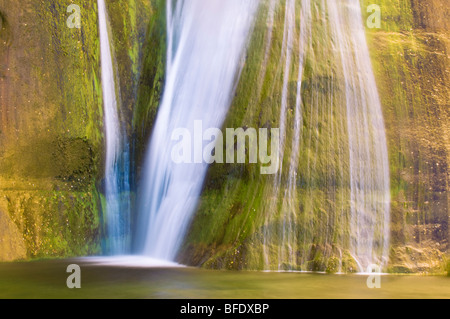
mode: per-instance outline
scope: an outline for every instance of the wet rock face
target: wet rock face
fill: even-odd
[[[99,252],[101,233],[101,184],[103,165],[103,120],[96,1],[78,0],[82,12],[81,29],[69,29],[66,25],[67,3],[57,0],[0,0],[0,261],[35,257],[80,255]],[[442,271],[449,248],[450,109],[448,105],[450,65],[449,12],[448,0],[380,0],[382,11],[382,29],[367,31],[373,67],[382,104],[388,142],[392,200],[391,207],[391,272]],[[259,262],[262,238],[257,216],[263,209],[264,189],[273,182],[270,178],[258,179],[251,166],[221,166],[210,168],[199,210],[180,257],[183,262],[209,267],[238,269],[251,268]],[[164,1],[112,1],[108,4],[121,98],[123,118],[130,124],[127,130],[133,136],[137,173],[148,140],[164,86],[165,32]],[[247,54],[243,76],[247,82],[240,84],[228,121],[229,127],[277,127],[281,85],[258,79],[260,64],[255,55],[264,60],[265,47],[258,47],[269,36],[264,32],[255,32],[254,54]],[[312,269],[336,272],[339,259],[346,271],[355,271],[354,260],[334,247],[323,246],[308,261]],[[310,206],[317,207],[318,215],[312,216],[310,222],[315,225],[334,216],[328,214],[338,203],[315,191],[303,196],[311,199]],[[304,90],[312,90],[334,87],[327,78],[307,78],[312,64],[307,64]],[[273,23],[273,42],[282,42],[284,14],[280,10]],[[269,59],[266,71],[272,79],[283,78],[277,70],[279,58]],[[327,176],[319,171],[314,181],[318,184]],[[290,115],[296,98],[288,96]],[[255,90],[268,94],[264,98],[254,97]],[[254,30],[267,26],[262,18]],[[333,254],[329,261],[322,255],[330,250]],[[327,125],[317,127],[317,133],[327,129]],[[362,8],[373,2],[362,0]],[[290,85],[295,88],[295,78]]]
[[[450,113],[448,105],[449,61],[448,52],[450,52],[449,30],[448,15],[448,6],[445,1],[435,0],[419,1],[411,0],[410,26],[389,35],[381,32],[374,35],[374,43],[381,44],[382,50],[374,52],[374,56],[384,59],[383,65],[379,65],[376,58],[373,63],[377,66],[377,80],[385,111],[385,117],[390,147],[392,189],[393,197],[391,215],[391,231],[392,237],[391,266],[398,269],[408,269],[413,272],[436,271],[441,272],[444,268],[445,255],[449,250],[449,193],[450,145],[449,141]],[[404,32],[409,32],[410,38],[404,37]]]
[[[95,185],[101,171],[102,135],[101,93],[98,83],[98,73],[96,8],[93,1],[79,1],[82,12],[82,29],[70,29],[65,22],[69,16],[67,5],[61,1],[18,1],[1,0],[0,7],[2,26],[0,33],[0,205],[3,226],[8,230],[2,233],[2,242],[9,241],[10,249],[0,249],[0,260],[73,255],[98,252],[99,226],[99,199]],[[76,206],[83,212],[79,215],[73,211]],[[81,237],[79,241],[70,235],[76,233]]]
[[[11,221],[10,217],[6,213],[7,209],[0,203],[0,249],[1,253],[0,258],[1,261],[11,261],[26,258],[26,249],[25,245],[24,240],[21,233],[15,224]]]
[[[71,13],[67,11],[68,2],[57,0],[42,1],[28,0],[20,1],[0,0],[0,230],[0,261],[35,257],[84,255],[100,252],[101,224],[101,198],[99,187],[103,172],[103,118],[96,1],[82,0],[77,2],[81,11],[81,28],[70,28],[66,23]],[[121,78],[120,87],[124,117],[130,122],[130,110],[135,94],[140,61],[140,47],[144,40],[149,16],[152,12],[148,8],[150,0],[135,1],[112,1],[109,10],[114,49],[117,55],[117,70]]]
[[[449,192],[450,148],[450,110],[448,106],[450,65],[449,58],[450,46],[448,12],[449,8],[446,0],[406,0],[398,1],[384,0],[380,3],[382,21],[380,29],[367,29],[367,38],[378,89],[382,104],[388,142],[389,160],[391,179],[391,247],[389,272],[442,272],[445,267],[445,256],[449,251]],[[258,212],[264,209],[263,201],[260,197],[271,181],[256,179],[250,167],[245,166],[234,170],[224,167],[211,167],[198,212],[187,239],[186,248],[189,253],[180,254],[180,260],[197,265],[228,267],[224,260],[233,260],[235,247],[245,249],[244,268],[253,268],[261,263],[260,252],[262,248],[259,233]],[[277,85],[261,83],[272,90],[272,97],[260,100],[248,90],[238,90],[228,121],[232,124],[256,126],[265,122],[267,118],[276,118],[278,109]],[[258,81],[247,75],[246,70],[258,74],[260,63],[254,63],[258,45],[249,48],[256,51],[248,53],[242,77],[250,82],[239,84],[245,88]],[[242,200],[240,193],[244,193],[252,198],[252,206],[244,207],[242,215],[230,216],[231,209]],[[314,200],[313,205],[328,215],[339,202]],[[284,13],[280,10],[273,23],[273,42],[283,38],[283,29],[277,27]],[[262,43],[267,35],[260,31],[264,23],[257,23],[255,29],[255,42]],[[332,269],[337,256],[333,255],[329,260],[321,263],[320,270]],[[319,225],[322,219],[320,213],[314,213],[312,224]],[[279,76],[278,69],[269,63],[267,72]],[[363,11],[372,1],[362,0],[361,7]],[[321,194],[313,193],[312,198],[319,199]],[[306,90],[309,83],[305,75],[304,83]],[[305,117],[304,122],[307,128],[309,118]],[[314,179],[317,184],[321,185],[322,180]],[[313,240],[319,241],[320,233]],[[265,105],[259,110],[256,105]],[[276,120],[269,122],[276,126]],[[301,210],[309,208],[301,205]],[[258,65],[252,69],[252,63]],[[237,192],[230,185],[235,185]]]
[[[411,0],[411,6],[413,10],[414,22],[416,28],[425,29],[429,31],[446,31],[450,30],[450,22],[448,18],[450,14],[450,9],[447,0]]]

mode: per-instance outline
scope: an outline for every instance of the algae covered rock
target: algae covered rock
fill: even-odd
[[[347,174],[349,168],[339,163],[347,162],[348,140],[345,136],[345,126],[339,126],[347,119],[335,114],[329,118],[325,107],[312,107],[316,101],[326,100],[332,93],[339,95],[339,73],[328,76],[326,70],[336,57],[332,49],[327,50],[320,22],[328,19],[327,14],[319,15],[322,9],[320,1],[311,1],[317,20],[312,29],[313,40],[308,49],[315,53],[306,59],[301,90],[305,92],[301,100],[304,109],[301,120],[302,136],[297,174],[297,193],[292,205],[296,214],[283,211],[283,199],[289,186],[289,176],[283,176],[278,180],[270,176],[259,176],[255,166],[245,164],[237,166],[211,165],[197,212],[186,241],[192,251],[207,244],[217,247],[246,246],[246,268],[278,269],[282,258],[281,268],[294,264],[305,270],[334,270],[336,252],[325,247],[331,245],[345,251],[350,243],[348,220],[350,205]],[[440,272],[443,255],[449,250],[448,206],[449,192],[448,175],[450,164],[450,113],[448,105],[449,87],[449,30],[445,15],[449,11],[445,0],[432,1],[385,0],[377,2],[381,11],[381,28],[366,28],[366,35],[385,122],[390,172],[391,196],[390,227],[390,248],[397,252],[389,254],[391,271]],[[278,5],[271,11],[269,1],[263,1],[250,42],[239,84],[224,127],[278,127],[283,96],[287,106],[286,119],[293,121],[295,113],[297,78],[291,74],[283,79],[284,51],[283,41],[287,36],[284,5]],[[343,272],[360,271],[354,257],[344,254],[340,258]],[[297,68],[301,52],[296,41],[291,69]],[[367,7],[374,2],[362,0],[363,24],[368,17]],[[283,167],[289,166],[291,145],[285,147]],[[282,237],[283,221],[291,227],[291,233]],[[202,250],[203,258],[215,260],[218,256]],[[323,260],[319,260],[311,247],[320,247]],[[235,215],[230,213],[238,203],[242,213]],[[286,134],[291,137],[295,127],[287,126]],[[181,261],[191,263],[189,256],[181,255]],[[341,128],[341,134],[332,133],[330,128]],[[283,191],[273,194],[278,182]],[[301,12],[300,3],[296,2],[296,12]],[[267,234],[271,234],[274,243],[268,242]]]
[[[57,0],[42,1],[28,0],[20,1],[0,0],[0,229],[4,229],[0,236],[0,260],[9,260],[29,258],[76,256],[101,253],[101,239],[104,235],[102,222],[101,185],[104,149],[103,132],[103,118],[97,9],[97,1],[80,0],[76,2],[80,9],[80,28],[72,27],[66,23],[73,12],[67,12],[70,2]],[[129,118],[136,93],[141,51],[151,10],[147,10],[150,1],[113,1],[109,7],[109,19],[113,40],[112,47],[118,62],[117,77],[121,79],[118,90],[122,113]]]

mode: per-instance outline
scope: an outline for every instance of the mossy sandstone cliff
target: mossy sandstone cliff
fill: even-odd
[[[368,16],[367,7],[371,4],[378,4],[381,9],[381,29],[367,29],[367,36],[373,67],[382,104],[387,136],[391,178],[391,243],[388,272],[440,272],[444,270],[449,238],[449,191],[450,137],[449,80],[449,25],[447,19],[449,8],[445,1],[385,1],[360,1],[365,20]],[[294,264],[276,264],[277,259],[261,255],[263,249],[277,253],[278,247],[268,247],[264,242],[264,229],[281,227],[274,220],[270,226],[264,225],[264,212],[276,198],[271,191],[272,179],[257,174],[258,168],[250,165],[235,166],[213,165],[210,170],[196,216],[180,256],[182,262],[216,268],[239,269],[271,268],[333,271],[355,271],[355,262],[341,244],[339,237],[349,231],[338,221],[339,211],[348,211],[348,202],[339,199],[346,189],[340,189],[332,175],[340,165],[335,157],[326,156],[333,145],[345,146],[345,141],[336,141],[330,138],[330,128],[340,125],[332,118],[328,118],[324,108],[310,113],[306,110],[303,117],[304,140],[309,141],[301,146],[299,181],[298,205],[300,212],[300,229],[300,236],[308,239],[300,249]],[[235,99],[224,127],[278,127],[283,66],[281,56],[284,22],[284,6],[280,5],[275,11],[272,29],[267,28],[267,10],[262,10],[256,24]],[[309,97],[312,87],[319,98],[328,94],[340,77],[319,76],[332,55],[327,56],[319,49],[307,60],[303,78],[304,104],[309,105],[315,101]],[[322,47],[322,33],[314,26],[312,32],[313,46]],[[294,114],[295,93],[290,93],[288,118]],[[264,45],[268,37],[267,29],[272,31],[272,43],[268,50]],[[312,1],[315,14],[321,11],[321,1]],[[290,79],[292,86],[288,92],[295,92],[296,79],[294,74]],[[327,18],[317,15],[317,22]],[[312,234],[310,229],[319,230]],[[265,52],[270,52],[268,60]]]
[[[73,1],[0,0],[0,260],[9,260],[94,254],[100,252],[103,229],[102,186],[104,143],[96,1],[77,0],[82,12],[82,29],[67,28],[67,8]],[[361,0],[361,8],[367,19],[366,7],[377,3],[381,9],[381,29],[366,29],[373,67],[382,104],[387,134],[391,180],[391,241],[389,270],[396,272],[443,271],[448,254],[450,135],[449,80],[449,7],[446,0]],[[230,269],[261,268],[265,263],[261,258],[261,231],[265,212],[275,198],[270,197],[273,179],[258,174],[259,167],[248,165],[211,165],[197,212],[178,260],[189,264]],[[157,110],[164,84],[165,34],[165,0],[106,1],[110,18],[121,114],[133,143],[134,170],[138,178],[143,156]],[[320,136],[335,136],[328,130],[335,121],[319,120],[312,123],[312,118],[324,119],[323,113],[305,113],[304,131],[311,143],[302,145],[299,176],[305,183],[299,186],[298,204],[305,216],[303,222],[312,225],[309,245],[301,248],[308,255],[298,257],[305,269],[336,271],[339,264],[346,272],[355,270],[354,261],[335,239],[314,230],[326,230],[328,220],[336,220],[336,207],[347,210],[349,204],[338,199],[343,192],[332,177],[332,170],[337,168],[339,159],[325,156],[330,149],[345,142],[336,137],[324,144]],[[280,61],[284,24],[284,5],[276,7],[272,28],[267,28],[268,1],[264,1],[258,17],[234,100],[224,127],[278,127],[283,74]],[[321,71],[328,52],[316,52],[306,63],[304,78],[304,92],[326,96],[325,88],[334,88],[333,80]],[[313,30],[313,47],[321,45],[320,28],[315,26]],[[295,92],[296,76],[289,78],[289,92]],[[296,97],[289,93],[289,118],[293,116],[292,105]],[[333,231],[339,234],[347,231],[335,221]],[[320,1],[312,1],[316,7],[315,13],[320,12]],[[329,193],[313,185],[327,185]],[[266,46],[271,29],[271,46]],[[303,103],[312,103],[311,98],[305,97]],[[293,265],[280,265],[290,270]]]
[[[97,1],[26,0],[22,1],[0,0],[0,250],[0,260],[8,260],[100,254],[103,228],[102,201],[102,184],[104,147],[102,97],[100,66],[100,51],[97,20]],[[122,112],[124,118],[130,118],[139,76],[140,52],[145,36],[147,17],[151,14],[150,1],[111,1],[107,3],[114,49]],[[73,12],[66,12],[71,3],[80,6],[81,28],[69,28],[66,22]]]

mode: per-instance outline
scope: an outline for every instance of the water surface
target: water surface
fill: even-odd
[[[311,298],[450,298],[450,277],[441,276],[393,275],[382,276],[380,289],[369,289],[366,284],[367,275],[335,275],[304,273],[253,272],[219,271],[166,265],[162,268],[149,264],[134,262],[126,263],[98,261],[98,260],[81,259],[12,263],[0,263],[0,298],[170,298],[224,298],[228,299],[239,298],[259,299],[264,298],[292,298],[296,299]],[[66,280],[70,274],[66,273],[67,266],[74,263],[81,266],[81,289],[67,289]]]

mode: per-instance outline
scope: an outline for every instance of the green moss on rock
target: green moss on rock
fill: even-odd
[[[448,171],[450,163],[450,149],[448,129],[450,121],[448,105],[448,55],[449,43],[447,23],[438,26],[432,20],[432,16],[442,17],[443,1],[427,1],[391,0],[365,1],[361,2],[364,19],[368,18],[367,6],[374,3],[379,4],[382,11],[382,29],[367,29],[367,38],[385,119],[390,163],[392,204],[391,217],[391,247],[396,252],[390,254],[390,271],[436,272],[448,247]],[[180,260],[186,263],[208,267],[229,267],[227,263],[215,261],[230,258],[234,247],[245,251],[243,267],[249,269],[275,269],[292,267],[291,263],[278,264],[280,246],[266,244],[264,229],[277,236],[282,223],[281,202],[282,194],[273,194],[273,177],[259,175],[257,165],[212,165],[210,167],[196,215],[186,239],[185,247],[189,247],[189,254],[180,254]],[[342,134],[337,134],[329,129],[343,127],[338,113],[328,119],[324,114],[326,110],[307,109],[303,111],[303,139],[311,143],[301,145],[298,175],[299,185],[295,205],[300,208],[301,217],[295,227],[305,243],[297,247],[293,262],[306,270],[334,270],[336,255],[340,259],[343,273],[359,271],[356,262],[344,249],[348,247],[349,231],[345,221],[349,214],[348,191],[347,168],[338,164],[345,161],[345,127]],[[224,127],[278,127],[283,71],[282,46],[284,18],[283,5],[276,8],[272,30],[272,42],[266,51],[267,27],[267,2],[263,2],[249,46],[239,84]],[[326,76],[326,71],[333,59],[333,52],[314,50],[324,40],[319,25],[313,25],[313,53],[307,59],[303,79],[304,105],[311,105],[313,93],[326,100],[326,91],[335,88],[332,81],[340,81],[339,74],[334,74],[334,80]],[[292,121],[296,82],[295,71],[289,77],[287,121]],[[294,52],[292,69],[297,68],[298,52]],[[289,161],[291,149],[287,147],[284,160]],[[286,187],[286,177],[281,177],[281,189]],[[294,133],[289,126],[286,133],[288,138]],[[313,2],[319,12],[320,3]],[[314,118],[320,119],[315,126]],[[268,214],[274,217],[267,221]],[[270,53],[267,61],[265,52]],[[425,10],[428,18],[424,20]]]

